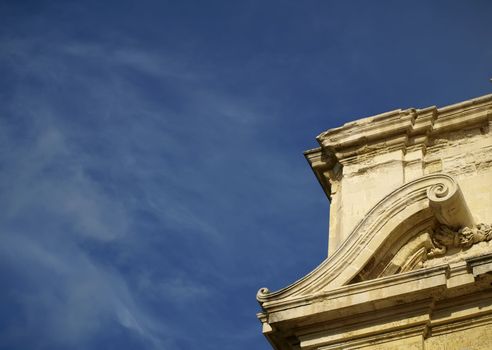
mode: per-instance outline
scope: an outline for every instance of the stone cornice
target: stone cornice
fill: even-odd
[[[373,315],[367,317],[376,317],[386,310],[390,310],[394,307],[398,307],[400,312],[405,312],[407,306],[414,310],[421,303],[429,305],[434,309],[437,302],[441,305],[438,309],[446,307],[446,303],[452,303],[452,299],[461,295],[477,293],[490,290],[492,266],[492,253],[472,258],[457,264],[445,264],[429,268],[412,271],[340,287],[313,295],[264,304],[265,311],[256,315],[262,322],[265,335],[276,329],[284,329],[283,324],[292,324],[309,328],[313,323],[326,324],[332,320],[358,315]],[[432,323],[438,325],[447,323],[460,315],[451,316],[447,314],[438,315]],[[311,315],[314,309],[317,317],[310,319],[305,315]],[[485,312],[491,313],[490,306]],[[373,312],[378,309],[378,313]]]
[[[315,307],[318,313],[337,312],[336,318],[340,316],[340,310],[344,308],[358,308],[362,310],[361,305],[368,303],[377,303],[378,300],[386,300],[390,297],[400,297],[420,292],[427,289],[446,289],[446,283],[450,268],[448,264],[438,266],[385,277],[377,279],[340,287],[314,295],[301,297],[265,304],[264,306],[268,311],[269,316],[268,321],[271,324],[279,322],[301,318],[306,314],[304,308],[313,308],[313,304],[319,304]],[[374,291],[381,291],[376,299],[370,293]],[[262,312],[257,316],[265,322],[267,320]],[[430,294],[426,294],[422,298],[428,298]]]
[[[374,143],[398,137],[408,137],[408,139],[417,135],[431,135],[472,126],[490,118],[492,111],[492,94],[440,108],[434,106],[422,109],[416,109],[412,108],[404,110],[399,109],[345,124],[341,127],[331,129],[320,134],[317,139],[322,148],[327,148],[335,151],[355,145]],[[417,143],[422,141],[418,138]]]
[[[331,182],[337,181],[337,171],[347,162],[357,162],[359,156],[381,153],[399,149],[406,153],[408,149],[425,149],[429,139],[443,133],[474,127],[486,126],[492,118],[492,94],[440,108],[433,106],[422,109],[399,109],[374,116],[347,123],[340,127],[328,130],[320,134],[317,138],[320,147],[306,151],[305,156],[329,199],[331,192]]]

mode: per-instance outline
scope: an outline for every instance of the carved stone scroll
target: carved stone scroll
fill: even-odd
[[[463,195],[457,183],[453,181],[449,183],[439,183],[430,187],[427,191],[430,206],[434,212],[437,219],[440,223],[454,229],[465,227],[474,227],[474,222],[473,217],[466,203]]]

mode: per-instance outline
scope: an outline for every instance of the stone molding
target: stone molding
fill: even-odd
[[[445,264],[434,267],[412,271],[345,286],[306,297],[301,297],[268,307],[258,315],[263,324],[264,333],[273,344],[283,344],[283,338],[290,339],[295,335],[287,336],[292,325],[296,325],[295,337],[299,343],[299,349],[356,349],[387,340],[404,339],[410,334],[426,338],[432,333],[438,334],[482,324],[489,324],[492,320],[492,312],[490,284],[492,280],[492,253],[466,260],[458,264]],[[277,349],[292,349],[291,345],[283,345]],[[316,317],[310,317],[315,309]],[[481,310],[476,312],[477,303]],[[466,304],[473,304],[472,308]]]

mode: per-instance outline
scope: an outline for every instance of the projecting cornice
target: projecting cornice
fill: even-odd
[[[430,139],[435,138],[440,134],[480,126],[487,127],[492,117],[492,94],[440,108],[434,106],[422,109],[399,109],[378,115],[347,123],[340,127],[323,132],[317,138],[320,147],[306,151],[305,156],[328,197],[331,198],[331,182],[336,181],[343,165],[356,161],[361,156],[369,157],[373,154],[379,154],[400,149],[405,153],[410,149],[420,148],[424,150]]]

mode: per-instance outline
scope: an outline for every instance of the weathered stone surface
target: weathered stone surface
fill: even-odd
[[[286,288],[273,292],[261,288],[256,297],[264,310],[258,315],[265,335],[275,349],[492,349],[492,337],[486,330],[492,319],[492,138],[490,130],[492,115],[492,94],[442,108],[397,110],[346,124],[342,127],[326,131],[317,137],[320,147],[306,152],[306,156],[330,201],[329,256],[311,273]]]

